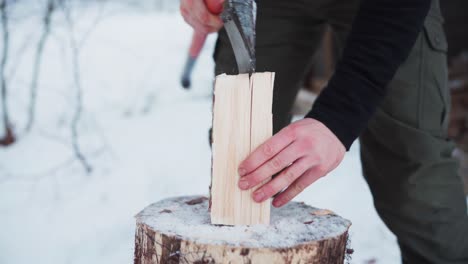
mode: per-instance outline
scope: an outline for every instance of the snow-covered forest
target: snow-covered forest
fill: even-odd
[[[178,13],[178,0],[98,0],[0,0],[1,25],[0,32],[0,187],[0,264],[42,263],[46,264],[105,263],[132,263],[135,222],[133,216],[147,205],[167,197],[182,195],[207,194],[210,177],[211,152],[208,142],[208,130],[211,125],[211,114],[213,70],[212,52],[216,36],[210,36],[194,72],[192,89],[184,90],[178,81],[185,61],[192,32]],[[297,199],[317,207],[331,209],[354,223],[351,229],[352,263],[398,263],[399,253],[395,239],[375,213],[368,188],[361,175],[358,144],[355,144],[338,169],[302,193]]]

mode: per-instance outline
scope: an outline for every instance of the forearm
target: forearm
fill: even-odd
[[[356,16],[341,59],[338,63],[336,70],[327,87],[322,91],[313,108],[306,116],[319,120],[327,126],[340,140],[347,149],[365,128],[369,120],[384,97],[386,92],[386,87],[393,77],[399,66],[404,62],[412,48],[421,30],[431,4],[431,0],[363,0]]]

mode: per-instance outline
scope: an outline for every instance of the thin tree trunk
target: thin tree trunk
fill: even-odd
[[[29,132],[34,124],[37,101],[38,83],[43,55],[44,48],[50,32],[50,28],[51,18],[55,8],[54,0],[49,0],[45,14],[43,20],[43,31],[38,43],[36,51],[32,80],[31,82],[29,111],[28,120],[26,124],[26,132]]]
[[[79,60],[79,52],[76,46],[76,41],[73,40],[72,47],[73,52],[72,53],[73,69],[74,81],[76,90],[76,94],[75,96],[76,100],[75,113],[74,113],[71,125],[72,139],[72,144],[75,154],[80,162],[81,162],[87,173],[89,173],[93,170],[91,166],[82,152],[80,148],[79,142],[78,127],[81,116],[83,109],[83,99],[80,73]]]
[[[92,171],[92,168],[85,156],[81,150],[79,143],[79,139],[78,128],[79,123],[83,109],[83,100],[81,80],[80,72],[79,53],[79,49],[77,41],[75,37],[73,26],[73,22],[70,13],[67,9],[65,1],[61,1],[60,3],[62,6],[69,28],[70,32],[71,56],[73,72],[73,80],[76,91],[75,98],[76,100],[75,111],[73,115],[71,125],[72,143],[72,147],[75,155],[82,165],[88,174]]]
[[[2,106],[2,120],[4,128],[4,136],[0,140],[0,145],[5,146],[10,145],[15,142],[15,138],[12,129],[8,112],[7,101],[7,93],[6,72],[5,68],[7,63],[9,50],[9,36],[7,6],[7,0],[0,0],[0,9],[2,25],[2,32],[3,30],[2,39],[3,43],[2,56],[0,63],[0,98]]]

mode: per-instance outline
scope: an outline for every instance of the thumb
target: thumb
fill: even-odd
[[[207,7],[210,12],[217,15],[221,13],[223,9],[223,6],[224,0],[205,0],[205,3]]]

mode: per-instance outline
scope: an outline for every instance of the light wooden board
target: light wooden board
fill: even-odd
[[[215,95],[213,111],[213,142],[212,149],[213,153],[211,199],[211,224],[243,225],[270,224],[270,199],[260,204],[252,200],[252,190],[245,191],[238,189],[238,181],[240,177],[237,170],[240,163],[259,145],[272,136],[272,116],[271,112],[273,92],[274,73],[255,73],[249,78],[249,74],[233,75],[221,75],[216,78],[215,87]]]

